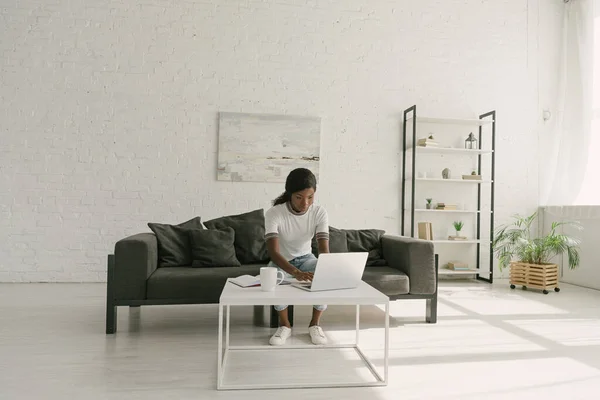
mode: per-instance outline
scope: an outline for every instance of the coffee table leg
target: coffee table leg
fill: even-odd
[[[359,335],[360,327],[359,329],[360,315],[360,305],[357,305],[356,308],[356,334],[355,345],[358,346],[359,342]]]
[[[385,306],[385,338],[384,371],[384,381],[387,386],[388,383],[388,372],[389,350],[389,300]]]
[[[222,348],[223,342],[222,344],[223,330],[223,306],[219,305],[218,329],[218,354],[217,377],[217,389],[221,389],[222,375],[223,370],[222,369]]]
[[[227,305],[226,308],[226,315],[227,313],[226,320],[226,334],[225,338],[226,342],[225,343],[225,347],[226,351],[229,350],[230,330],[230,305]]]

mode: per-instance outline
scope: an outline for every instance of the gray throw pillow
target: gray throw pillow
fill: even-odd
[[[344,253],[348,252],[347,237],[346,232],[340,229],[329,226],[329,251],[332,253]],[[313,254],[318,257],[318,245],[315,234],[315,237],[313,237],[311,245]]]
[[[176,225],[156,223],[148,223],[149,228],[153,231],[156,236],[158,245],[158,267],[190,266],[192,261],[190,244],[188,232],[189,229],[203,229],[200,216]]]
[[[388,265],[382,254],[381,241],[381,237],[385,234],[385,230],[371,229],[364,229],[360,230],[343,230],[346,232],[348,249],[351,252],[369,252],[366,266],[379,266]]]
[[[205,227],[209,229],[222,229],[228,227],[232,228],[235,232],[235,239],[234,244],[237,259],[243,264],[263,263],[269,260],[269,257],[264,237],[265,233],[264,209],[257,210],[242,214],[221,217],[204,222]]]
[[[221,230],[212,229],[204,230],[188,230],[191,245],[192,263],[192,267],[232,267],[241,265],[236,257],[234,245],[235,231],[231,228],[225,228]]]

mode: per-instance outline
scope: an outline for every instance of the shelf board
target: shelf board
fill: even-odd
[[[439,275],[467,275],[478,274],[480,270],[475,268],[476,269],[463,270],[459,270],[457,271],[446,268],[441,268],[437,271]]]
[[[431,240],[429,241],[433,243],[444,244],[471,244],[484,243],[483,241],[474,239],[470,239],[472,240]]]
[[[416,146],[416,151],[420,153],[445,154],[469,154],[473,155],[486,154],[490,154],[494,151],[490,150],[472,149],[453,148],[437,147],[430,147]],[[412,151],[412,146],[407,147],[407,151]]]
[[[468,183],[472,184],[491,183],[494,181],[490,180],[474,180],[458,179],[454,179],[432,178],[416,178],[415,177],[416,181],[437,182],[458,183]],[[406,180],[410,180],[413,178],[406,178]]]
[[[476,119],[468,119],[446,118],[424,117],[417,117],[417,123],[442,124],[463,125],[476,125],[480,126],[490,124],[494,121],[490,119],[482,119],[484,120]],[[413,119],[412,115],[407,118],[407,121]]]
[[[480,211],[476,210],[447,210],[427,209],[416,209],[413,211],[418,212],[426,212],[431,213],[429,212],[440,213],[480,213]],[[406,209],[409,210],[411,209]]]

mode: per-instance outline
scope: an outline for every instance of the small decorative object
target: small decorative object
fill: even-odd
[[[469,270],[469,267],[467,263],[457,261],[450,261],[449,263],[448,261],[447,267],[448,269],[458,271],[465,271]]]
[[[481,175],[479,175],[473,170],[470,175],[462,175],[462,179],[465,180],[481,180]]]
[[[465,224],[461,221],[456,221],[453,223],[453,227],[455,228],[457,236],[460,236],[460,232],[464,225]]]
[[[580,262],[579,247],[580,239],[558,232],[557,229],[562,226],[571,226],[577,229],[582,229],[581,225],[575,222],[552,222],[551,228],[548,234],[543,236],[532,237],[531,230],[532,225],[537,226],[534,222],[537,216],[537,211],[527,217],[515,216],[514,224],[501,226],[495,231],[492,247],[499,261],[500,270],[510,265],[510,286],[512,290],[517,285],[523,285],[523,289],[530,287],[542,290],[544,294],[548,294],[548,289],[553,288],[556,292],[560,291],[558,284],[558,266],[549,262],[557,255],[567,254],[569,268],[574,269],[578,267]],[[512,261],[514,257],[518,261]]]
[[[419,239],[428,240],[433,240],[433,234],[432,223],[428,222],[419,222],[418,225],[418,237]]]
[[[426,209],[431,209],[432,207],[432,198],[427,198],[426,201],[427,202],[426,205]]]
[[[465,141],[465,149],[478,149],[477,143],[477,139],[475,137],[472,132],[471,132],[468,137]]]
[[[455,227],[456,232],[456,236],[449,236],[448,239],[451,240],[464,240],[468,239],[464,236],[461,236],[460,233],[461,229],[463,228],[464,224],[462,221],[455,221],[453,224],[454,229]]]
[[[417,141],[417,146],[424,147],[440,147],[439,143],[434,140],[433,134],[431,134],[426,138],[422,138]]]
[[[450,179],[451,174],[449,169],[448,168],[444,168],[444,170],[442,172],[442,178],[445,179]]]
[[[442,202],[438,203],[437,204],[436,209],[439,210],[457,210],[458,208],[456,204],[440,203]]]

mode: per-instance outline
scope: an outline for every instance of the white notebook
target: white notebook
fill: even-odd
[[[255,276],[249,275],[243,275],[233,278],[229,278],[229,281],[241,287],[255,287],[260,286],[260,275]],[[280,285],[285,285],[293,283],[298,282],[296,279],[292,278],[290,279],[285,279]]]
[[[241,287],[249,287],[260,286],[260,276],[243,275],[241,276],[228,279],[233,283]]]

